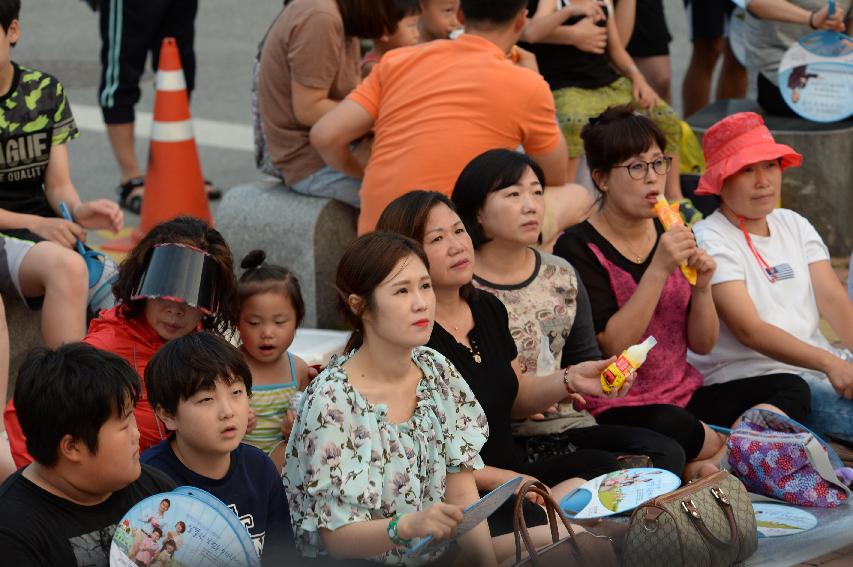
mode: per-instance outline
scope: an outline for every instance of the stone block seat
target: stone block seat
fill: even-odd
[[[357,209],[333,200],[305,196],[291,191],[281,181],[269,179],[240,185],[226,192],[215,216],[216,227],[230,243],[239,275],[239,261],[252,249],[264,249],[268,262],[283,265],[298,276],[306,305],[305,327],[336,328],[341,324],[336,311],[335,273],[345,247],[356,237]]]
[[[6,316],[7,327],[9,331],[10,354],[9,367],[9,380],[7,392],[7,398],[12,397],[19,367],[31,349],[42,344],[40,323],[41,317],[41,311],[30,310],[22,300],[15,296],[10,297],[4,296],[3,298]],[[1,401],[5,404],[6,400]]]
[[[790,146],[803,155],[804,161],[802,167],[789,169],[784,174],[782,192],[782,206],[799,212],[813,224],[824,239],[832,256],[848,256],[853,248],[853,222],[849,219],[853,213],[853,120],[833,123],[817,123],[798,118],[765,115],[756,101],[736,99],[714,102],[690,117],[687,122],[700,138],[712,124],[733,113],[749,111],[762,114],[776,141]]]

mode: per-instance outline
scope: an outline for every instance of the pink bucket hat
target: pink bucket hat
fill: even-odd
[[[789,146],[776,143],[760,115],[752,112],[741,112],[727,117],[711,126],[706,132],[703,139],[703,147],[706,163],[706,169],[699,182],[695,195],[719,195],[725,179],[752,163],[781,158],[782,171],[788,167],[801,165],[803,157]]]

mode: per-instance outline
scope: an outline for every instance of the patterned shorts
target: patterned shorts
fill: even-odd
[[[569,157],[578,157],[584,154],[583,143],[580,136],[582,130],[591,117],[595,117],[611,106],[633,103],[633,89],[632,82],[623,76],[610,84],[596,89],[569,87],[553,91],[558,120],[568,146]],[[637,110],[645,114],[658,125],[666,137],[667,147],[663,150],[670,155],[678,155],[681,142],[681,132],[680,119],[672,108],[662,100],[656,107],[649,111],[643,110],[637,106]]]

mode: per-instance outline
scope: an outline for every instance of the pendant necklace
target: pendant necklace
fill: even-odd
[[[473,359],[476,364],[480,364],[482,361],[482,357],[478,347],[477,346],[475,341],[468,335],[468,339],[471,345],[470,347],[462,343],[457,340],[457,343],[464,347],[471,355]],[[454,331],[454,335],[458,335],[460,331],[458,326],[451,323],[450,326]]]
[[[636,253],[636,252],[633,248],[627,245],[629,244],[620,238],[622,246],[634,257],[629,259],[633,260],[635,264],[640,264],[644,261],[641,255]],[[602,213],[601,215],[608,226],[612,234],[616,236],[617,234],[612,225],[606,216]],[[643,245],[645,245],[648,238],[648,230],[644,239]]]
[[[482,358],[478,347],[476,343],[470,336],[469,339],[471,346],[467,346],[463,345],[468,350],[476,364],[480,364],[482,362]]]

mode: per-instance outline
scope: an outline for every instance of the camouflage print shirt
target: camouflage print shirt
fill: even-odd
[[[44,180],[52,146],[65,143],[79,134],[61,83],[50,75],[12,63],[15,71],[10,91],[0,98],[0,208],[14,212],[47,216],[56,216],[44,195]]]

